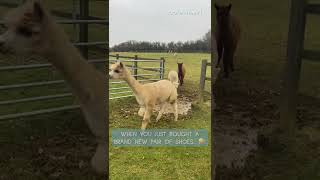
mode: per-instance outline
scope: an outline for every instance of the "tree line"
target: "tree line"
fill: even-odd
[[[203,37],[199,39],[194,41],[192,41],[180,42],[182,41],[165,43],[163,42],[156,42],[138,41],[134,41],[132,40],[128,41],[115,45],[112,47],[110,47],[110,51],[113,52],[210,52],[211,42],[211,31],[208,31]]]

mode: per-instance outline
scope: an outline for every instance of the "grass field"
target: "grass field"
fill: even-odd
[[[137,147],[133,148],[117,147],[110,147],[110,175],[111,179],[199,179],[210,179],[210,147],[192,148],[181,148],[163,147],[159,148],[149,147]],[[154,123],[155,119],[155,113],[152,117],[152,122],[148,128],[157,129],[171,128],[176,129],[207,129],[210,133],[210,107],[206,105],[198,103],[199,85],[201,62],[202,59],[210,60],[210,54],[190,53],[179,53],[177,57],[181,59],[186,66],[187,72],[185,79],[185,83],[180,90],[180,94],[191,99],[193,104],[191,112],[187,115],[180,115],[177,122],[173,122],[173,115],[166,115],[158,123]],[[141,117],[134,113],[138,111],[138,106],[134,97],[118,100],[111,100],[109,103],[110,128],[136,128],[140,128],[141,122]],[[139,57],[158,58],[164,57],[166,61],[165,66],[165,79],[169,70],[177,70],[176,58],[172,54],[162,53],[119,53],[120,56],[131,56],[138,55]],[[210,91],[210,83],[207,83],[206,90]],[[210,71],[208,71],[206,76],[210,76]],[[205,101],[209,100],[208,93]]]

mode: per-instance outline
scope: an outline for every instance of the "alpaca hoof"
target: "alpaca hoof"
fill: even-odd
[[[149,121],[143,121],[141,126],[141,130],[145,130],[147,126]]]
[[[96,151],[94,155],[91,160],[91,165],[95,172],[101,174],[106,174],[108,166],[107,160],[107,154],[108,152],[106,148],[106,144],[99,144],[97,147]]]

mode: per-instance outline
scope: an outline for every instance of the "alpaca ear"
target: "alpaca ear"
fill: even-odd
[[[215,3],[214,5],[217,10],[219,9],[219,6]]]
[[[121,61],[120,63],[120,67],[123,68],[124,67]]]
[[[33,6],[33,14],[35,19],[39,21],[43,21],[42,20],[44,16],[44,10],[42,6],[39,1],[34,1]]]

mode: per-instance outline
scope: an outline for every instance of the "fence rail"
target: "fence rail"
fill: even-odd
[[[310,14],[315,14],[319,15],[320,13],[320,4],[308,4],[307,7],[307,12]]]
[[[136,54],[134,57],[128,56],[121,56],[118,54],[114,55],[109,55],[109,57],[112,57],[116,59],[109,59],[109,64],[119,61],[126,63],[126,67],[128,67],[132,72],[132,76],[142,83],[145,82],[152,82],[157,81],[163,79],[164,75],[164,69],[165,59],[163,58],[158,59],[152,58],[146,58],[138,57]],[[112,86],[117,85],[128,84],[124,81],[119,80],[115,81],[110,81],[109,84],[109,93],[110,97],[109,98],[110,100],[115,99],[130,97],[134,96],[131,90],[127,90],[131,88],[127,86],[118,87],[114,87]],[[143,67],[147,64],[155,64],[156,62],[159,67]],[[148,71],[143,73],[139,73],[139,70]],[[131,65],[127,63],[132,63]],[[155,77],[160,77],[158,78],[153,78]],[[150,72],[154,72],[155,73],[150,73]],[[139,64],[144,63],[141,65]],[[119,96],[116,95],[121,95]]]
[[[52,108],[40,110],[28,112],[19,113],[4,115],[0,116],[0,122],[4,122],[6,120],[15,119],[25,117],[31,116],[44,114],[57,112],[62,111],[78,109],[81,107],[78,105],[68,105],[70,106],[66,106],[60,107]]]

